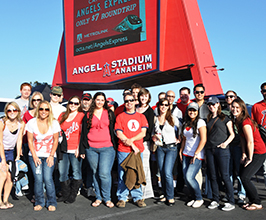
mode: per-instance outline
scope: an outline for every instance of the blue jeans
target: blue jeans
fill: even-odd
[[[173,147],[162,147],[158,146],[157,151],[157,161],[160,172],[161,178],[162,188],[166,197],[167,200],[173,199],[174,197],[173,175],[173,169],[177,156],[177,148],[175,144]]]
[[[117,154],[118,164],[118,183],[117,194],[118,200],[121,200],[126,201],[129,194],[129,192],[130,192],[134,202],[141,200],[143,195],[141,187],[137,189],[135,188],[134,188],[131,190],[130,190],[126,187],[123,177],[124,179],[124,171],[122,167],[121,168],[121,164],[126,158],[129,154],[130,153],[120,152],[118,150]],[[142,157],[142,152],[141,154],[141,159]]]
[[[231,181],[230,180],[229,172],[230,158],[230,152],[229,148],[224,149],[222,148],[216,148],[214,149],[206,149],[207,167],[208,168],[210,173],[210,177],[213,195],[213,200],[217,202],[219,202],[219,188],[217,178],[218,174],[216,173],[217,167],[220,172],[222,180],[224,183],[226,190],[227,197],[229,201],[230,204],[235,204],[234,198],[233,185]]]
[[[53,174],[54,166],[50,167],[49,168],[46,162],[46,158],[42,157],[38,158],[41,160],[41,170],[40,174],[36,174],[36,167],[34,162],[32,156],[29,156],[29,162],[32,169],[33,174],[34,178],[34,182],[35,202],[35,206],[40,204],[43,208],[45,205],[45,201],[43,183],[45,183],[47,199],[46,206],[47,207],[51,206],[49,205],[57,206],[56,195],[55,188],[53,180]],[[56,158],[55,157],[54,160],[54,164],[56,160]]]
[[[78,180],[82,179],[81,167],[82,165],[82,160],[80,157],[76,158],[74,153],[63,153],[63,159],[59,161],[58,166],[59,174],[60,172],[60,176],[59,178],[60,182],[64,182],[68,180],[69,178],[69,167],[71,163],[73,174],[73,179]]]
[[[229,169],[230,175],[230,179],[232,182],[233,184],[233,176],[234,172],[235,172],[237,180],[238,180],[238,197],[243,196],[241,197],[246,197],[246,193],[239,175],[240,167],[240,162],[242,155],[242,150],[240,146],[230,146],[230,154],[231,152],[230,161],[230,171]]]
[[[186,156],[183,155],[183,169],[184,179],[187,186],[189,190],[191,195],[197,200],[202,200],[201,190],[199,186],[198,182],[195,178],[201,167],[202,163],[202,161],[198,159],[195,159],[195,161],[192,165],[191,160],[194,158]]]
[[[111,173],[111,171],[113,166],[115,155],[115,151],[113,147],[111,146],[112,147],[96,148],[91,147],[85,150],[87,161],[89,163],[93,173],[93,179],[96,196],[96,199],[102,201],[106,202],[111,200],[111,195],[110,197],[112,180]]]

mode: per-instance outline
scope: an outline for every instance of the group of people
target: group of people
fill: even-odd
[[[182,192],[185,184],[188,189],[188,200],[185,205],[198,209],[204,202],[201,189],[203,181],[202,166],[205,165],[205,193],[211,200],[208,209],[216,209],[219,205],[221,188],[225,190],[226,196],[222,211],[230,211],[235,208],[234,189],[234,180],[238,179],[238,202],[247,210],[257,210],[263,208],[256,189],[251,181],[252,177],[264,163],[264,174],[266,186],[266,149],[265,144],[259,133],[258,124],[266,128],[266,83],[261,84],[262,101],[254,104],[251,117],[243,100],[232,90],[226,91],[225,98],[227,108],[223,110],[219,99],[214,95],[205,100],[205,88],[202,83],[195,85],[193,89],[195,100],[190,100],[190,88],[182,87],[179,91],[180,99],[175,103],[175,91],[170,91],[158,93],[158,102],[154,107],[150,107],[151,95],[149,90],[134,83],[131,88],[123,91],[124,103],[116,108],[113,98],[107,98],[103,92],[96,92],[93,97],[88,93],[84,93],[81,98],[75,95],[69,98],[66,107],[62,106],[63,92],[62,88],[56,85],[51,89],[50,102],[45,100],[40,92],[35,92],[31,95],[31,84],[23,83],[20,88],[21,98],[7,104],[5,108],[5,116],[0,122],[0,190],[1,194],[0,203],[0,209],[12,208],[13,204],[8,201],[13,184],[8,162],[22,159],[29,167],[30,190],[35,211],[40,211],[44,206],[50,211],[55,211],[57,207],[57,202],[73,203],[82,185],[86,187],[89,179],[95,191],[96,199],[91,203],[92,207],[97,207],[103,203],[110,208],[114,207],[111,195],[113,165],[117,162],[117,207],[122,208],[126,206],[127,201],[131,198],[136,205],[141,208],[146,206],[145,199],[154,196],[154,184],[162,189],[162,194],[155,203],[171,206],[175,205],[175,192]]]

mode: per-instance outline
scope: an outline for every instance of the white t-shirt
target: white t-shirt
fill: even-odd
[[[52,112],[55,119],[59,119],[58,118],[61,113],[66,111],[66,107],[62,106],[61,104],[53,105],[51,102]]]
[[[203,119],[199,119],[197,125],[197,134],[195,138],[193,136],[193,128],[189,128],[189,130],[186,129],[186,127],[183,131],[184,136],[186,137],[186,141],[185,146],[183,152],[183,153],[185,156],[189,156],[194,157],[194,154],[196,150],[198,147],[200,141],[199,130],[202,126],[206,126],[206,124],[204,120]],[[204,159],[204,150],[203,150],[198,154],[198,158],[203,159]]]
[[[61,129],[58,121],[56,120],[53,121],[52,126],[50,126],[46,134],[41,134],[38,128],[36,118],[31,118],[26,125],[26,131],[27,131],[33,134],[33,141],[34,149],[38,157],[49,157],[53,144],[53,134],[54,134],[61,131]],[[29,155],[32,156],[31,152],[29,150]],[[56,153],[54,156],[56,157]]]
[[[29,105],[29,100],[22,100],[20,97],[19,99],[15,99],[15,101],[18,105],[21,111],[21,117],[22,119],[25,113],[28,109]]]

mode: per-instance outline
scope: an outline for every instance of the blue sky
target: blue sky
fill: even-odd
[[[266,61],[266,30],[265,26],[266,16],[266,0],[243,1],[239,0],[224,0],[222,1],[198,0],[198,2],[208,38],[211,46],[214,59],[219,68],[225,68],[224,72],[219,72],[220,81],[224,92],[230,89],[234,90],[248,103],[253,104],[262,99],[260,92],[260,87],[261,83],[266,81],[265,67]],[[63,23],[62,0],[54,0],[38,1],[30,0],[24,1],[16,0],[14,1],[1,1],[0,6],[0,24],[1,28],[0,43],[0,72],[1,76],[0,89],[0,97],[13,98],[19,94],[19,87],[22,82],[34,82],[35,81],[52,83],[53,76],[61,38],[63,30]],[[152,104],[156,103],[157,95],[160,91],[174,90],[177,93],[182,86],[187,86],[193,88],[193,81],[187,81],[149,88],[152,94]],[[121,91],[109,91],[105,91],[107,97],[112,97],[120,103],[122,102]],[[94,94],[95,90],[90,93]]]

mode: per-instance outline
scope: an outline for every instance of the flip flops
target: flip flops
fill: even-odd
[[[91,207],[97,207],[103,202],[99,200],[95,200],[91,205],[93,206]]]
[[[111,201],[108,201],[104,204],[109,208],[113,208],[114,206],[114,205]]]
[[[43,207],[41,205],[38,205],[34,206],[34,211],[41,211]]]
[[[51,212],[56,211],[56,207],[52,205],[51,204],[48,208],[48,211],[53,211]]]
[[[254,204],[250,204],[252,205],[247,206],[245,209],[249,211],[259,210],[263,208],[262,205]]]
[[[8,208],[2,201],[0,204],[0,209],[5,210],[3,209],[8,209]]]
[[[13,204],[9,202],[5,202],[4,204],[9,210],[9,208],[13,208],[15,206]]]

